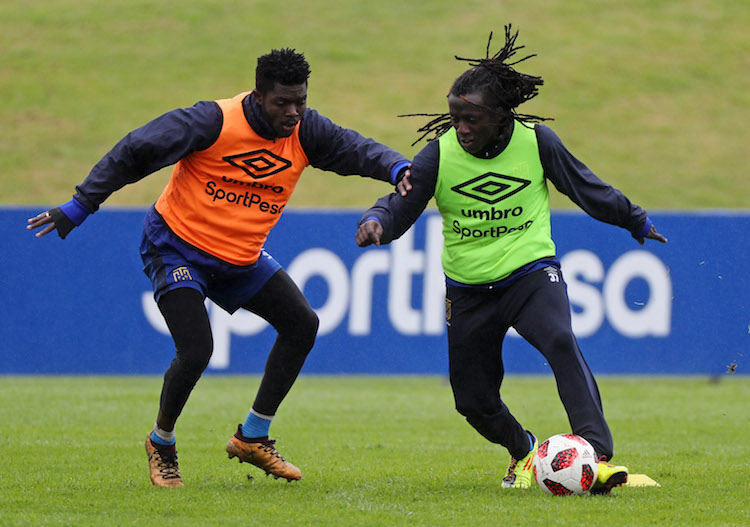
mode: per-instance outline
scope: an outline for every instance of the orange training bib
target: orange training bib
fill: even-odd
[[[206,150],[194,152],[176,164],[169,182],[156,203],[156,208],[173,232],[186,242],[218,258],[236,265],[249,265],[257,260],[269,233],[280,217],[297,183],[302,171],[309,163],[299,141],[299,124],[291,136],[272,141],[262,138],[252,129],[244,115],[242,101],[251,92],[246,92],[229,99],[216,101],[223,113],[223,126],[217,141]]]

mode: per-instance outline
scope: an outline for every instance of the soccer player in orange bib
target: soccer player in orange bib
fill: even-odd
[[[279,334],[267,358],[264,375],[248,416],[227,443],[228,456],[257,466],[267,473],[290,481],[302,478],[300,470],[280,455],[268,437],[271,421],[299,373],[315,340],[319,320],[304,296],[281,266],[263,249],[267,236],[281,215],[304,168],[309,165],[343,175],[356,174],[396,184],[407,174],[409,161],[399,153],[350,129],[342,128],[306,105],[310,67],[303,54],[291,49],[278,49],[258,58],[255,89],[224,100],[199,102],[190,108],[172,110],[127,135],[107,153],[78,187],[72,200],[28,220],[28,229],[39,229],[37,238],[56,230],[62,239],[99,208],[111,193],[166,166],[175,165],[169,183],[146,216],[140,249],[145,271],[153,283],[155,298],[176,345],[176,356],[165,374],[156,422],[145,442],[152,484],[164,487],[183,487],[177,459],[175,425],[192,390],[208,364],[213,350],[213,339],[204,300],[206,296],[231,314],[241,307],[267,320]]]

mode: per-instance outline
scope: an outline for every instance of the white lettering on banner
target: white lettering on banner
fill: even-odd
[[[369,335],[371,331],[374,277],[378,274],[384,274],[388,273],[390,257],[387,251],[377,251],[371,250],[366,252],[354,262],[351,277],[351,288],[352,296],[349,317],[349,334],[357,336]]]
[[[352,295],[349,314],[349,334],[359,336],[370,334],[373,312],[373,287],[375,275],[389,273],[389,290],[387,302],[387,310],[390,322],[397,332],[407,335],[440,335],[444,328],[444,282],[440,256],[442,249],[442,219],[438,216],[432,216],[427,220],[425,251],[414,250],[414,234],[412,230],[407,231],[402,237],[392,243],[389,251],[379,250],[369,250],[356,260],[352,268],[351,287]],[[422,310],[411,307],[414,276],[423,275],[423,282]]]
[[[411,228],[402,237],[391,244],[391,267],[393,271],[390,276],[388,297],[387,301],[389,318],[393,326],[399,333],[407,335],[418,335],[422,333],[422,315],[421,311],[411,306],[412,288],[413,275],[422,272],[425,266],[425,256],[423,251],[414,250],[413,246],[414,232]]]
[[[444,287],[440,255],[442,249],[441,218],[436,216],[427,220],[425,251],[414,250],[414,232],[410,230],[391,244],[390,250],[365,251],[354,263],[350,278],[347,268],[336,254],[325,249],[315,248],[300,253],[289,266],[288,273],[303,291],[308,280],[314,276],[323,277],[328,289],[328,297],[323,306],[315,308],[320,320],[319,336],[337,330],[348,311],[349,315],[349,335],[370,335],[372,317],[381,315],[373,312],[373,286],[376,275],[388,273],[389,281],[387,312],[391,324],[399,333],[407,335],[440,335],[443,330],[443,307]],[[413,276],[422,274],[424,279],[422,310],[412,307]]]
[[[625,337],[638,338],[649,336],[664,337],[669,335],[671,327],[672,286],[667,267],[654,255],[645,251],[630,251],[616,260],[610,269],[603,289],[608,319],[614,328]],[[648,282],[649,298],[641,309],[631,310],[625,303],[625,289],[629,282],[638,277]]]
[[[414,242],[413,228],[406,232],[400,239],[393,242],[391,266],[388,313],[392,324],[400,333],[408,335],[439,335],[443,333],[445,324],[445,313],[444,308],[445,288],[444,277],[440,255],[443,247],[442,220],[441,216],[430,216],[426,222],[425,237],[425,252],[413,250]],[[412,284],[410,272],[423,275],[422,300],[422,310],[411,308]],[[411,324],[404,324],[408,320]]]
[[[441,216],[431,216],[428,220],[426,226],[426,268],[424,272],[423,307],[424,316],[423,327],[425,335],[441,335],[445,329],[445,281],[441,259],[441,255],[443,247],[442,220]]]
[[[442,218],[431,214],[426,223],[424,251],[415,249],[413,229],[387,247],[364,251],[354,262],[350,272],[337,254],[322,248],[312,248],[299,253],[288,266],[288,273],[303,292],[307,283],[316,276],[325,282],[327,294],[324,303],[315,309],[320,321],[319,336],[339,330],[348,314],[347,334],[351,336],[366,336],[372,334],[372,318],[387,316],[394,330],[400,334],[412,336],[436,336],[444,333],[444,281],[440,257],[442,249]],[[589,337],[599,331],[606,317],[615,331],[628,338],[667,337],[671,330],[672,284],[666,267],[660,259],[646,251],[628,251],[618,258],[606,273],[602,262],[595,253],[585,250],[575,250],[566,254],[561,260],[571,303],[576,309],[572,312],[573,329],[578,337]],[[214,352],[208,367],[214,369],[229,368],[231,336],[251,336],[262,332],[268,325],[262,318],[243,310],[230,315],[207,299],[206,303],[214,338]],[[150,291],[142,296],[142,306],[146,319],[158,332],[168,335],[168,330]],[[638,310],[626,305],[625,293],[629,282],[640,278],[648,284],[649,294]],[[387,306],[374,303],[375,279],[379,275],[388,280]],[[423,282],[421,307],[412,306],[412,293],[420,275]],[[508,335],[518,337],[517,333],[511,329]]]
[[[665,337],[669,335],[671,329],[672,285],[667,268],[659,258],[646,251],[630,251],[622,255],[613,263],[605,277],[602,263],[593,252],[582,250],[576,250],[566,254],[560,261],[568,287],[570,302],[580,308],[580,312],[572,312],[572,323],[574,331],[578,337],[588,337],[597,332],[600,328],[605,316],[615,330],[624,336],[631,338],[640,338],[648,336]],[[632,309],[625,304],[625,289],[633,279],[644,279],[650,288],[648,298],[641,309]],[[589,282],[600,282],[604,280],[601,292]],[[580,281],[581,276],[588,282]]]
[[[577,250],[567,253],[561,260],[561,265],[568,287],[568,294],[571,306],[576,306],[580,309],[572,311],[572,324],[575,334],[580,337],[589,337],[597,332],[605,319],[604,303],[600,291],[591,283],[600,283],[604,280],[605,274],[602,262],[594,253],[584,250]]]
[[[407,335],[440,335],[444,330],[444,308],[445,286],[440,256],[443,244],[442,231],[442,219],[438,216],[431,216],[427,221],[425,235],[425,251],[414,250],[414,232],[411,228],[399,239],[392,243],[389,283],[388,314],[392,325],[399,333]],[[410,306],[413,288],[413,275],[423,274],[422,310]]]

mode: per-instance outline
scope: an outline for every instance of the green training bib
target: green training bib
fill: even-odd
[[[483,284],[501,280],[523,265],[538,259],[555,255],[555,246],[551,237],[549,195],[541,164],[535,131],[514,121],[514,128],[510,142],[504,151],[493,159],[480,159],[462,149],[453,128],[439,138],[439,166],[435,192],[435,198],[443,220],[444,247],[442,254],[442,264],[447,277],[468,284]]]

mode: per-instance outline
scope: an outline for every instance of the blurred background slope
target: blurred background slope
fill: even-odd
[[[396,117],[404,113],[434,113],[446,111],[445,97],[453,80],[468,66],[453,57],[484,57],[489,31],[495,32],[491,53],[503,44],[503,26],[510,21],[520,32],[518,43],[527,47],[519,52],[539,54],[517,68],[545,79],[539,97],[523,106],[523,112],[556,118],[551,124],[575,156],[638,203],[650,209],[747,209],[750,123],[750,11],[745,0],[626,1],[536,0],[405,2],[401,0],[357,1],[189,1],[3,0],[0,11],[0,204],[55,204],[69,200],[75,187],[108,149],[126,133],[173,108],[193,105],[197,100],[224,98],[253,87],[256,58],[273,48],[290,47],[305,53],[312,67],[308,104],[342,125],[352,127],[412,157],[423,145],[411,146],[424,119]],[[390,189],[382,183],[307,170],[290,207],[366,207]],[[171,169],[166,169],[113,195],[106,205],[149,205],[165,185]],[[574,208],[567,199],[552,191],[554,208]]]

